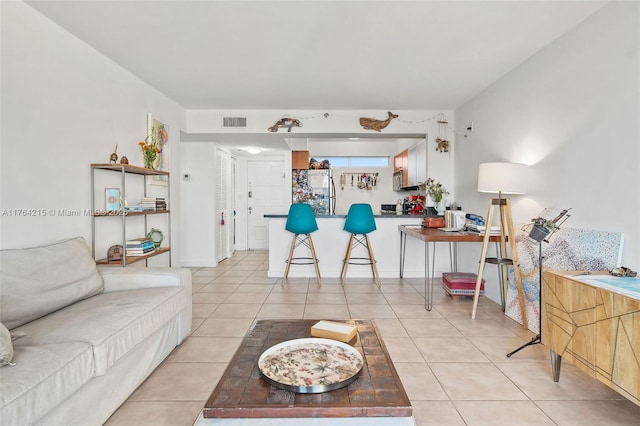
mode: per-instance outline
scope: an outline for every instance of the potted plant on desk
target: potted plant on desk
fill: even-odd
[[[443,215],[444,211],[443,199],[444,195],[448,195],[449,193],[444,186],[440,182],[436,182],[433,178],[428,178],[424,185],[427,194],[431,199],[434,203],[434,207],[438,215]]]

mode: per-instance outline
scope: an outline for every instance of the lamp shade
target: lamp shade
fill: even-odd
[[[500,162],[494,162],[490,163],[481,163],[479,166],[477,190],[480,192],[514,194],[525,194],[526,190],[527,170],[528,166],[524,164]]]

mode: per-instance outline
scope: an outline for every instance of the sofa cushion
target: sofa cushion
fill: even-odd
[[[82,342],[71,342],[67,343],[36,346],[14,347],[14,360],[16,365],[0,369],[0,418],[3,425],[21,425],[32,424],[89,381],[93,375],[93,357],[90,344]]]
[[[19,331],[26,331],[26,336],[14,342],[14,347],[20,346],[77,341],[89,342],[92,346],[95,363],[95,375],[102,375],[132,348],[181,312],[189,300],[183,287],[164,287],[122,291],[100,294],[74,304],[38,320],[20,327]]]
[[[49,245],[33,248],[4,250],[0,251],[0,319],[10,330],[46,315],[59,309],[103,291],[102,277],[97,272],[96,265],[83,238],[73,238]]]
[[[12,365],[13,353],[13,347],[9,330],[0,322],[0,367],[8,365]]]

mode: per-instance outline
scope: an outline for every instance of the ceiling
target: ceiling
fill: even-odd
[[[608,2],[594,1],[303,1],[128,0],[124,1],[26,0],[29,5],[187,109],[238,110],[431,110],[454,109],[469,100],[552,41],[585,19]]]
[[[161,1],[28,0],[27,3],[73,34],[171,98],[186,109],[383,110],[454,109],[480,92],[533,54],[599,9],[607,2],[589,1],[212,1]]]

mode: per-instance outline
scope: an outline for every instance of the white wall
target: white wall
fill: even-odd
[[[216,176],[215,167],[216,144],[207,142],[190,142],[188,143],[180,143],[180,198],[181,216],[180,225],[182,238],[180,247],[181,253],[180,264],[187,266],[217,266],[215,251],[215,188]],[[190,180],[184,180],[184,174],[190,174]]]
[[[188,174],[192,177],[189,181],[182,180],[180,201],[182,212],[181,218],[182,252],[181,264],[188,266],[216,266],[215,239],[216,208],[214,195],[216,180],[216,174],[214,168],[215,150],[223,143],[213,142],[182,142],[180,146],[181,156],[181,175]],[[248,201],[247,160],[282,161],[289,165],[285,169],[290,169],[291,155],[289,151],[274,150],[252,156],[235,156],[235,198],[232,202],[232,208],[236,210],[236,216],[227,217],[226,221],[231,227],[235,219],[235,250],[247,250],[247,217]],[[290,172],[284,182],[290,182],[291,178]],[[290,193],[290,186],[281,190]]]
[[[311,158],[322,159],[328,156],[340,157],[345,156],[377,156],[390,158],[388,167],[338,167],[332,165],[334,182],[336,189],[336,200],[335,213],[341,215],[346,214],[351,204],[358,203],[370,203],[377,215],[381,204],[395,204],[398,199],[407,195],[403,192],[393,191],[392,179],[393,175],[393,156],[400,151],[398,144],[387,141],[365,140],[356,141],[346,140],[332,140],[309,142],[308,147]],[[378,173],[377,185],[370,190],[357,188],[357,176],[353,176],[354,182],[352,187],[351,182],[352,175],[345,175],[347,182],[342,190],[340,184],[340,175],[342,173]]]
[[[364,130],[359,123],[359,117],[368,117],[378,119],[387,119],[387,111],[373,110],[226,110],[189,110],[187,114],[189,133],[262,133],[269,134],[267,129],[282,117],[292,117],[301,120],[302,127],[293,127],[291,134],[287,134],[286,129],[279,129],[284,138],[298,134],[311,133],[316,134],[347,133],[360,133],[364,138],[368,134],[379,134],[371,130]],[[451,110],[436,111],[430,110],[393,110],[399,117],[392,120],[382,133],[428,133],[437,134],[437,114],[442,112],[452,121]],[[224,128],[222,119],[226,116],[239,116],[247,118],[247,126],[243,128]]]
[[[640,192],[639,75],[639,5],[635,2],[613,2],[535,55],[456,111],[456,121],[460,129],[473,120],[474,128],[472,135],[457,146],[455,161],[456,193],[465,206],[482,215],[486,215],[489,195],[476,193],[478,163],[493,161],[523,162],[531,165],[529,187],[527,195],[512,197],[514,221],[527,222],[545,207],[556,205],[572,207],[571,217],[565,226],[625,233],[625,239],[622,264],[637,270],[640,266]],[[467,256],[461,256],[467,270],[476,270],[479,250],[462,247]],[[493,269],[488,268],[484,278],[494,281]]]
[[[186,131],[190,133],[268,133],[267,128],[278,118],[283,116],[302,117],[303,127],[294,129],[298,133],[305,132],[330,136],[335,133],[360,134],[364,139],[373,132],[363,130],[359,123],[359,116],[384,118],[385,113],[377,111],[327,111],[330,118],[324,118],[324,111],[224,111],[192,110],[187,112],[188,123]],[[449,201],[454,201],[453,166],[456,138],[451,129],[454,127],[453,110],[437,111],[395,111],[399,116],[383,132],[398,134],[428,134],[428,175],[440,181],[451,191]],[[347,169],[335,168],[334,175],[338,200],[336,214],[345,214],[353,202],[368,202],[377,211],[381,203],[395,203],[397,199],[407,196],[410,192],[396,192],[392,190],[393,163],[387,168]],[[380,155],[392,156],[406,148],[416,140],[401,140],[397,142],[317,141],[295,138],[291,145],[295,149],[308,149],[311,156],[347,156]],[[291,151],[272,150],[250,157],[238,156],[236,164],[236,249],[242,250],[247,248],[247,159],[283,160],[290,165],[291,161]],[[190,247],[183,246],[183,262],[194,266],[195,253],[210,253],[206,241],[191,238],[198,233],[196,223],[201,223],[203,218],[214,217],[212,204],[199,202],[195,191],[189,191],[189,195],[181,197],[183,232],[190,233],[184,236]],[[190,147],[181,150],[183,163],[189,170],[183,168],[182,173],[192,173],[196,176],[205,165],[203,159],[210,155],[207,145],[225,144],[224,135],[218,135],[216,142],[182,142],[181,147]],[[339,175],[341,171],[380,172],[380,179],[376,189],[369,192],[348,186],[341,192],[339,184]],[[435,139],[441,130],[437,122],[440,112],[448,118],[450,128],[446,136],[451,141],[449,153],[436,152]],[[243,129],[223,129],[222,116],[247,116],[247,127]],[[290,192],[291,174],[286,177],[283,191]],[[200,184],[182,182],[183,190]],[[208,193],[208,189],[198,186],[200,193]],[[194,256],[187,255],[186,251],[193,252]]]
[[[5,213],[1,218],[0,246],[4,249],[42,244],[74,236],[83,236],[91,245],[91,219],[89,215],[70,217],[57,214],[58,209],[77,211],[90,210],[90,163],[108,163],[110,153],[118,143],[118,154],[127,156],[132,164],[142,165],[142,159],[137,142],[145,138],[147,113],[152,113],[168,125],[170,132],[170,156],[172,195],[178,200],[179,132],[185,122],[185,111],[177,104],[40,14],[23,2],[1,2],[1,48],[2,52],[1,99],[1,188],[0,209]],[[172,212],[172,241],[179,241],[179,204],[175,202],[170,205]],[[46,216],[10,216],[13,209],[44,209]],[[113,240],[99,242],[105,256],[107,246],[118,243],[119,233]],[[179,258],[179,248],[176,244],[172,252],[174,266]],[[168,264],[164,254],[156,259],[164,265]]]
[[[421,139],[402,140],[397,143],[381,140],[368,139],[362,140],[353,140],[335,139],[337,140],[310,141],[307,147],[312,158],[321,159],[330,156],[338,157],[347,156],[370,156],[389,157],[389,167],[344,167],[332,166],[336,192],[336,204],[335,213],[341,215],[346,214],[351,204],[358,203],[368,203],[372,205],[375,214],[379,214],[380,204],[396,204],[397,200],[418,192],[416,191],[393,191],[393,156],[405,148],[405,144],[412,146]],[[449,153],[438,153],[433,150],[428,150],[428,161],[434,164],[441,163],[447,164],[448,168],[436,175],[443,179],[452,177],[453,159]],[[355,185],[351,185],[352,176],[348,173],[378,173],[377,185],[370,190],[357,188],[357,176],[353,176]],[[346,185],[341,190],[340,179],[340,173],[345,173]],[[428,140],[436,139],[433,135],[429,135]]]

